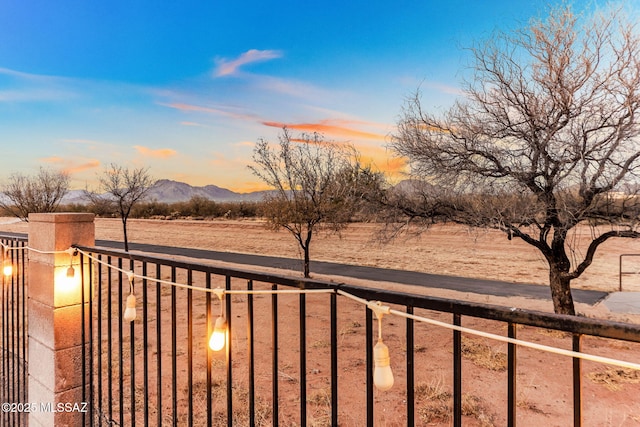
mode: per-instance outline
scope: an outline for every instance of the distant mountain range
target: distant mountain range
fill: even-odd
[[[265,196],[275,190],[260,191],[244,193],[240,193],[214,185],[199,186],[195,186],[182,182],[166,179],[161,179],[156,181],[149,191],[146,200],[168,203],[182,202],[187,201],[196,196],[202,197],[217,202],[255,202],[263,200]],[[432,186],[415,180],[404,180],[393,187],[402,192],[409,193],[428,190]],[[82,204],[89,203],[82,190],[70,190],[61,202],[64,204]],[[0,199],[5,199],[4,195],[0,193]]]
[[[146,200],[153,200],[166,203],[171,203],[187,201],[196,196],[219,202],[261,201],[270,191],[261,191],[245,193],[239,193],[213,185],[199,186],[195,186],[182,182],[165,179],[162,179],[155,182],[149,191]],[[63,199],[62,203],[86,203],[87,201],[82,190],[71,190]]]
[[[238,201],[260,201],[271,191],[261,191],[245,193],[238,193],[215,185],[197,186],[192,186],[186,183],[182,182],[165,179],[157,180],[149,192],[148,199],[170,203],[189,200],[195,196],[200,196],[215,201],[223,202]]]

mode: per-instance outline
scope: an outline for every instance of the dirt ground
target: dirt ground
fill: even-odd
[[[312,243],[311,259],[469,277],[495,279],[514,283],[531,283],[546,286],[547,272],[544,260],[531,247],[516,239],[509,241],[501,233],[450,226],[435,226],[419,236],[402,236],[388,243],[380,243],[378,226],[374,224],[354,224],[340,235],[317,235]],[[134,242],[290,257],[301,256],[292,237],[288,233],[269,231],[260,220],[227,221],[203,221],[181,220],[170,221],[130,220],[129,239]],[[518,425],[566,426],[572,424],[571,359],[525,348],[518,348]],[[463,362],[464,426],[502,426],[506,419],[506,344],[463,334]],[[451,331],[416,323],[416,425],[451,426]],[[584,426],[640,426],[640,376],[638,372],[589,362],[583,362]],[[356,303],[344,302],[339,324],[340,336],[340,425],[357,427],[363,425],[364,403],[359,393],[350,393],[349,389],[364,389],[364,369],[362,308]],[[323,305],[314,306],[315,297],[309,297],[307,311],[309,331],[307,338],[309,352],[307,403],[310,426],[328,426],[327,354],[328,350],[327,326],[321,323]],[[397,350],[404,345],[405,320],[384,317],[384,338],[390,349],[396,383],[391,392],[375,392],[375,426],[405,426],[406,400],[404,394],[404,355]],[[574,282],[574,288],[615,291],[619,288],[620,254],[640,254],[640,241],[619,239],[607,242],[599,249],[595,261],[581,278]],[[455,299],[552,312],[551,302],[524,298],[506,298],[336,277],[315,275],[320,278]],[[299,404],[296,365],[296,344],[281,343],[281,425],[292,426],[299,425],[294,414]],[[640,359],[640,345],[585,338],[582,351],[637,363]],[[571,348],[570,336],[534,328],[520,328],[518,338],[564,348]],[[577,311],[584,316],[640,324],[640,316],[610,313],[602,303],[592,306],[577,304]],[[121,222],[117,219],[96,219],[96,239],[122,240]],[[298,323],[297,298],[284,298],[278,316],[284,332]],[[240,384],[244,378],[242,364],[247,333],[240,328],[234,337],[236,377]],[[464,318],[462,325],[505,335],[504,325]],[[623,290],[640,291],[640,276],[624,275]],[[3,224],[0,220],[0,231],[26,232],[29,226],[24,223]],[[258,425],[268,425],[268,399],[260,400],[260,378],[258,384],[258,406],[264,409],[264,421]],[[640,270],[640,257],[625,259],[624,271]],[[417,313],[447,322],[451,318],[433,313]],[[269,346],[267,337],[258,337],[256,351],[261,354],[259,345]],[[237,385],[235,399],[244,402],[243,386]],[[589,236],[590,229],[575,238],[578,245]],[[269,297],[256,298],[256,305],[267,304]],[[270,322],[267,308],[263,317],[256,322]],[[234,297],[234,303],[245,304],[246,298]],[[218,356],[213,363],[220,365],[225,361]],[[245,425],[238,414],[238,425]],[[267,360],[271,353],[264,351]]]

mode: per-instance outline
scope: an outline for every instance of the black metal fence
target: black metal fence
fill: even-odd
[[[124,252],[112,249],[79,247],[81,254],[99,260],[91,266],[94,280],[90,333],[92,361],[86,372],[91,376],[94,425],[253,426],[301,426],[446,425],[461,426],[476,417],[478,425],[531,425],[536,416],[560,416],[559,424],[581,426],[585,413],[600,396],[582,394],[585,376],[582,359],[535,353],[535,365],[519,363],[519,351],[513,343],[494,345],[468,339],[459,329],[452,332],[413,320],[412,316],[423,316],[515,338],[519,337],[579,351],[604,352],[604,356],[636,358],[640,351],[640,326],[471,303],[419,295],[235,269],[221,268],[188,260]],[[389,345],[396,383],[392,391],[378,392],[373,385],[374,316],[368,307],[338,295],[338,290],[366,300],[379,301],[407,314],[408,318],[383,318],[385,342]],[[560,363],[567,378],[564,390],[550,390],[519,382],[519,376],[526,370],[544,369]],[[224,313],[228,330],[224,351],[215,353],[207,345],[218,312]],[[501,364],[500,370],[469,363],[470,344],[487,347]],[[556,410],[536,406],[536,393],[560,393]],[[135,321],[127,322],[123,317],[131,287],[137,299]],[[631,392],[620,410],[638,417],[636,399]],[[470,412],[467,398],[471,393],[484,409]],[[280,294],[275,290],[327,290],[323,293]],[[201,292],[218,288],[238,292],[219,299],[216,292]],[[131,270],[142,279],[126,274]],[[594,362],[587,362],[592,372]]]
[[[412,319],[419,316],[537,343],[636,362],[640,349],[640,326],[485,305],[377,289],[235,269],[221,268],[188,260],[128,253],[104,248],[79,248],[82,257],[90,256],[100,261],[89,264],[94,283],[85,299],[92,299],[87,330],[89,363],[83,367],[87,380],[85,400],[93,402],[85,423],[93,425],[255,426],[482,425],[544,424],[550,417],[560,425],[594,425],[593,414],[601,401],[608,401],[602,387],[593,388],[594,374],[605,374],[604,385],[611,385],[610,372],[628,376],[637,383],[640,377],[619,368],[608,370],[598,363],[522,349],[512,343],[487,344],[458,330],[448,331]],[[1,331],[0,396],[2,403],[28,403],[27,239],[0,237],[2,244],[11,248],[5,257],[12,268],[11,275],[3,276]],[[367,306],[340,295],[339,291],[369,301],[378,301],[408,315],[404,318],[390,316],[383,318],[384,338],[390,349],[395,382],[393,389],[382,393],[373,386],[375,317]],[[611,401],[609,424],[623,425],[640,421],[637,384],[624,384],[625,390]],[[226,318],[228,331],[224,350],[214,353],[207,344],[219,311]],[[561,387],[548,388],[534,381],[539,370],[558,372],[567,378]],[[0,425],[27,425],[26,412],[2,411]],[[473,347],[488,348],[496,366],[472,362]],[[123,320],[127,297],[132,288],[137,298],[135,321]],[[555,408],[542,407],[535,397],[551,393],[556,397]],[[220,300],[217,292],[202,292],[219,289],[231,291]],[[322,293],[298,293],[303,289]],[[273,293],[290,290],[296,293]]]
[[[27,271],[26,267],[27,255],[26,247],[27,243],[26,239],[18,238],[0,237],[2,245],[1,251],[2,273],[1,320],[0,327],[1,331],[2,357],[0,365],[0,401],[3,405],[0,417],[0,426],[27,426],[27,414],[20,410],[12,410],[12,406],[5,406],[23,404],[28,401],[28,339],[27,306]]]

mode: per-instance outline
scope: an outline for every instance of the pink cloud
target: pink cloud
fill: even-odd
[[[385,148],[378,145],[381,141],[386,141],[385,135],[380,133],[366,132],[354,128],[357,126],[362,126],[382,128],[383,126],[378,124],[353,120],[324,120],[314,123],[300,123],[288,124],[277,122],[262,122],[267,126],[280,128],[285,127],[303,132],[316,132],[336,137],[352,139],[356,141],[353,145],[360,155],[361,161],[365,164],[371,164],[374,169],[385,173],[392,176],[399,176],[406,172],[408,163],[406,158],[395,157],[391,157]],[[301,140],[294,139],[296,142]]]
[[[315,123],[299,123],[289,124],[278,122],[262,122],[265,126],[282,128],[286,127],[290,129],[298,130],[304,132],[313,132],[324,133],[341,137],[385,141],[385,135],[376,133],[362,131],[348,127],[349,122],[345,121],[340,121],[335,124],[332,121],[326,120]]]
[[[53,156],[49,157],[40,159],[42,162],[59,166],[63,172],[71,175],[75,173],[97,168],[101,165],[100,161],[96,159],[91,159],[84,161],[86,162],[81,163],[58,156]]]
[[[41,161],[45,163],[55,164],[59,164],[64,162],[64,160],[62,157],[56,156],[50,156],[52,157],[42,158],[41,157]]]
[[[161,149],[153,149],[146,147],[137,145],[133,147],[141,154],[148,157],[158,158],[165,159],[173,156],[177,154],[175,150],[167,148]]]
[[[64,169],[65,173],[72,174],[89,170],[99,168],[101,164],[100,161],[94,159],[84,163],[69,166]]]
[[[251,63],[269,61],[267,60],[276,59],[282,57],[282,52],[275,50],[262,50],[252,49],[245,52],[235,59],[231,60],[223,59],[216,59],[217,67],[214,73],[214,77],[233,75],[237,73],[240,67]]]

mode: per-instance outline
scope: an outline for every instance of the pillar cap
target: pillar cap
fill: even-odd
[[[90,213],[30,213],[28,217],[29,222],[62,223],[93,222],[96,214]]]

